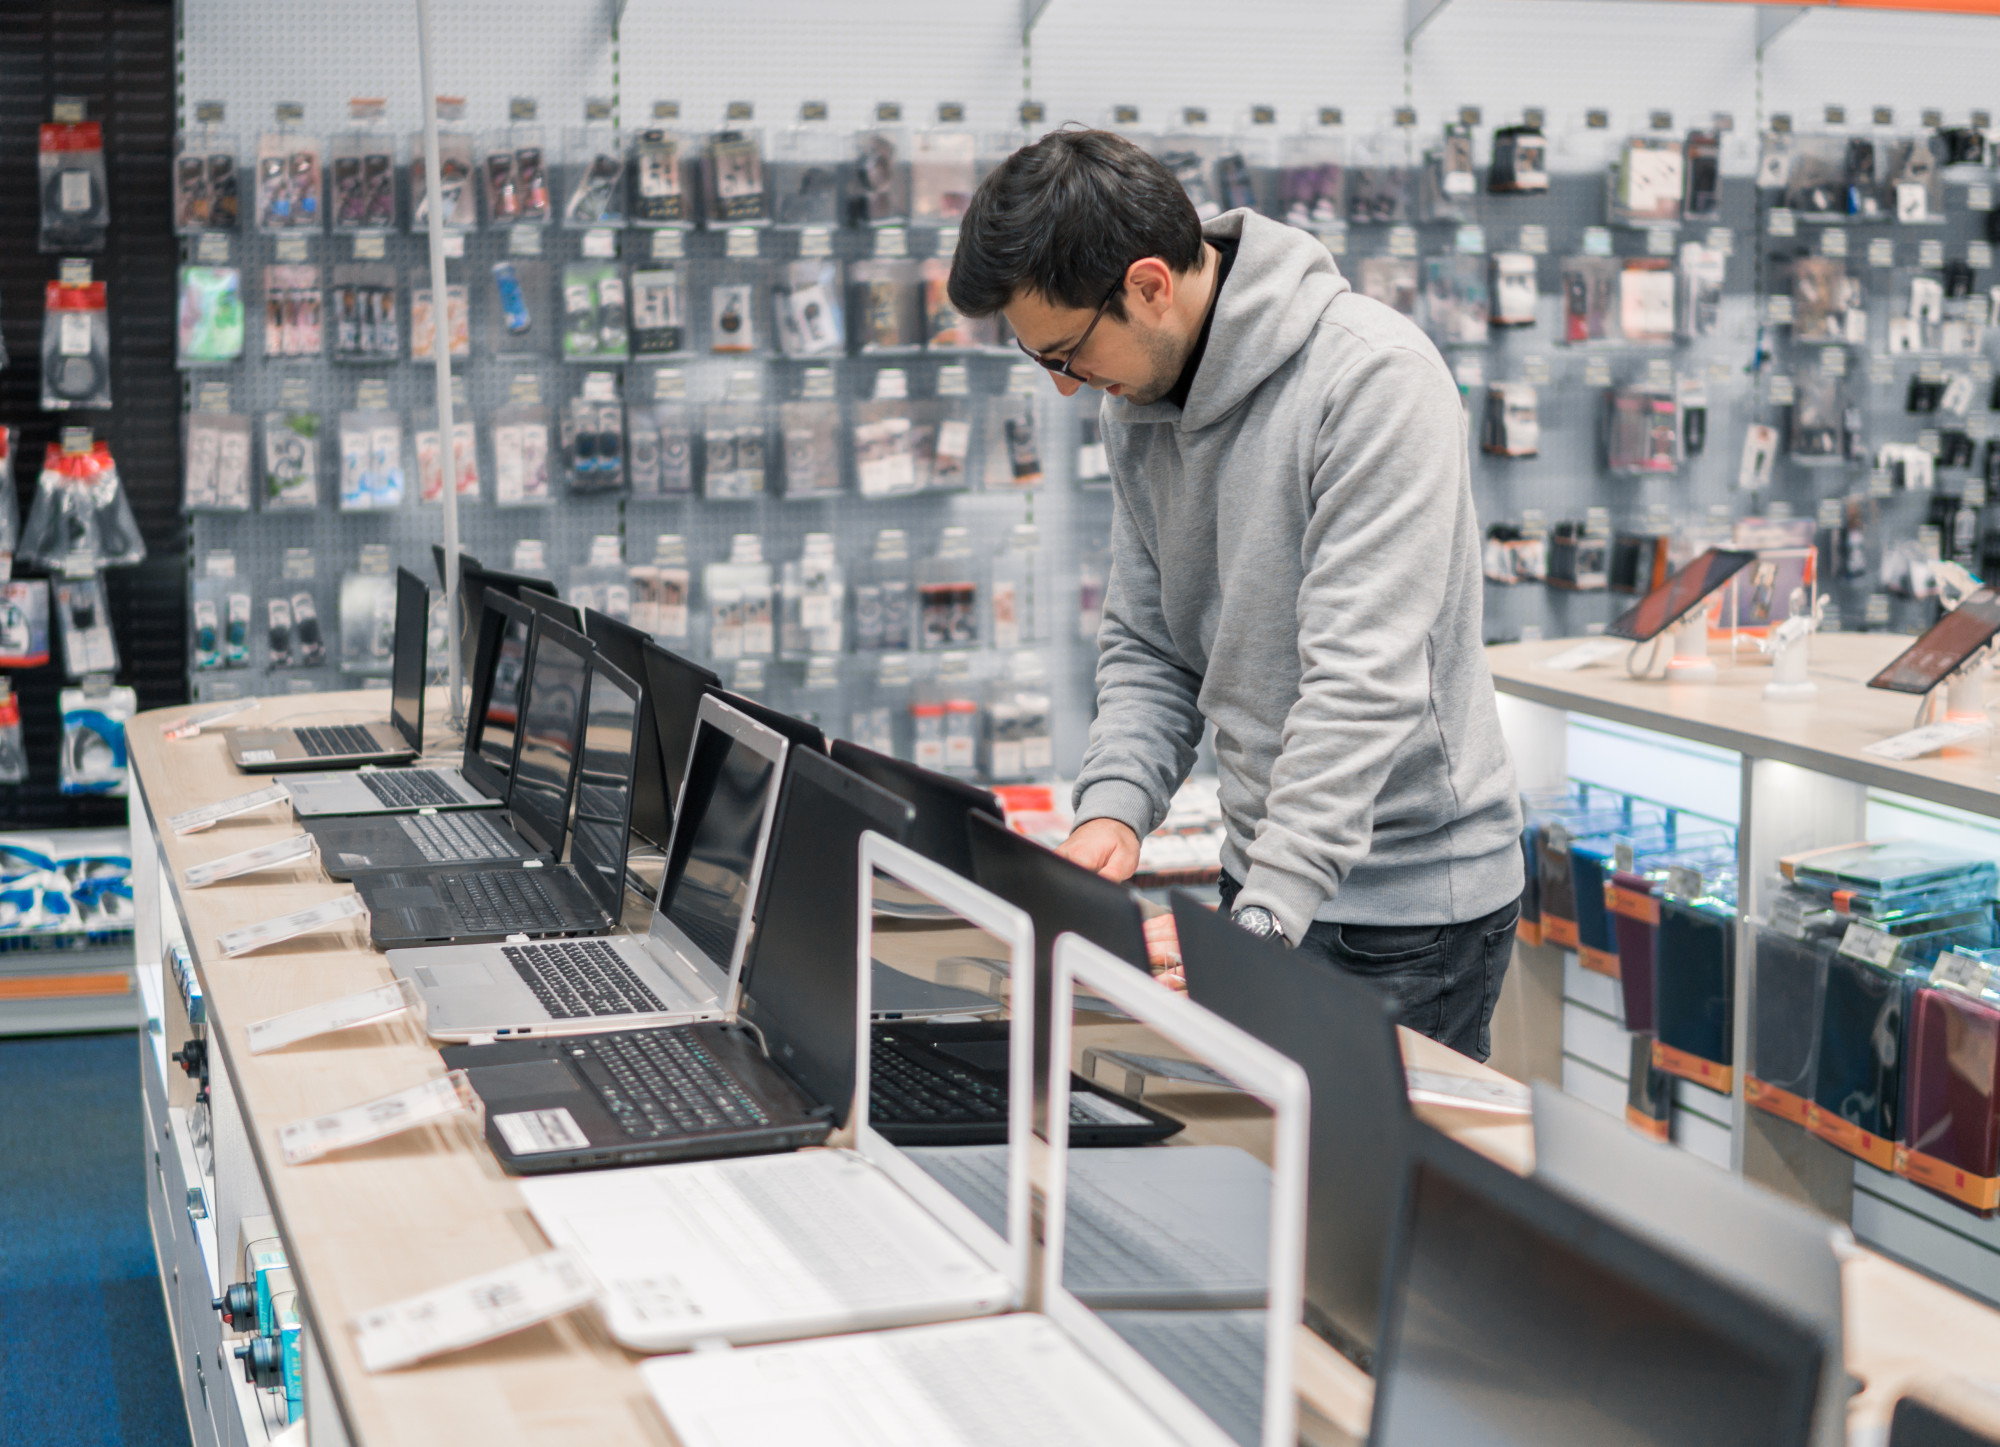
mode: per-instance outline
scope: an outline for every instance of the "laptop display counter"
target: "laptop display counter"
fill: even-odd
[[[472,1116],[454,1117],[300,1166],[284,1165],[278,1143],[281,1127],[418,1085],[443,1073],[436,1049],[408,1013],[259,1056],[248,1053],[248,1023],[385,984],[391,975],[360,919],[231,960],[220,956],[218,934],[347,895],[309,860],[197,890],[180,883],[187,867],[296,834],[298,824],[282,806],[247,813],[182,837],[165,823],[175,813],[238,796],[267,781],[235,771],[214,734],[171,743],[159,735],[169,711],[140,715],[128,728],[133,765],[132,813],[142,986],[150,1022],[142,1043],[149,1209],[195,1443],[260,1443],[276,1435],[284,1420],[244,1384],[234,1337],[210,1303],[243,1274],[243,1243],[274,1234],[282,1240],[303,1326],[303,1409],[312,1443],[659,1443],[664,1433],[631,1354],[613,1345],[588,1310],[404,1370],[369,1375],[360,1367],[350,1323],[363,1312],[524,1259],[546,1248],[513,1179],[500,1172]],[[1849,1336],[1871,1382],[1856,1417],[1886,1422],[1898,1378],[1953,1367],[1975,1375],[2000,1347],[2000,1316],[1876,1257],[1849,1264]],[[1301,1328],[1298,1379],[1307,1440],[1353,1442],[1365,1432],[1372,1390],[1366,1376]],[[1145,1102],[1188,1122],[1174,1142],[1264,1148],[1269,1132],[1233,1096],[1149,1080]],[[977,987],[976,936],[952,929],[884,936],[894,964],[948,985]],[[1525,1119],[1419,1104],[1419,1116],[1518,1172],[1532,1168],[1532,1139]],[[336,724],[379,714],[379,692],[266,701],[264,723],[294,714]],[[1141,1026],[1084,1019],[1076,1035],[1077,1068],[1089,1051],[1164,1052]],[[208,1130],[195,1129],[198,1081],[168,1059],[193,1035],[189,1013],[205,1016]],[[1479,1078],[1494,1073],[1431,1041],[1401,1033],[1408,1067]],[[171,943],[188,948],[194,978],[184,986],[159,964]],[[628,895],[626,927],[644,930],[648,906]],[[446,717],[441,695],[432,696],[428,717]]]

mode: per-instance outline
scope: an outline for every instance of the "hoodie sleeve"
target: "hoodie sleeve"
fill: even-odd
[[[1165,817],[1173,793],[1192,767],[1205,725],[1197,703],[1200,680],[1171,643],[1162,606],[1159,568],[1122,485],[1118,489],[1112,528],[1112,562],[1098,644],[1096,713],[1073,795],[1076,824],[1104,816],[1124,822],[1143,839]]]
[[[1335,380],[1317,438],[1302,559],[1305,574],[1297,602],[1300,695],[1289,711],[1239,905],[1269,908],[1294,943],[1302,938],[1323,902],[1336,895],[1346,874],[1367,855],[1376,826],[1375,808],[1399,749],[1430,714],[1431,630],[1443,606],[1452,560],[1452,531],[1467,478],[1467,423],[1455,385],[1435,358],[1408,347],[1380,346]]]

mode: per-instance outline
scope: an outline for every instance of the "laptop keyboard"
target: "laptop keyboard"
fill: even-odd
[[[1111,1312],[1102,1318],[1243,1447],[1255,1447],[1261,1436],[1265,1366],[1264,1312]]]
[[[360,782],[381,802],[389,806],[418,807],[452,805],[462,802],[459,793],[443,782],[436,772],[425,770],[399,770],[390,772],[365,773],[358,775]]]
[[[878,1034],[872,1041],[869,1086],[871,1119],[879,1122],[945,1124],[1004,1122],[1006,1117],[1007,1091],[995,1082],[964,1069],[905,1052],[892,1037]]]
[[[384,753],[371,730],[358,724],[332,726],[307,726],[294,728],[294,734],[309,757],[347,756]]]
[[[1089,1438],[1089,1424],[1066,1411],[1047,1383],[1031,1373],[1011,1352],[968,1353],[960,1343],[900,1332],[887,1332],[878,1338],[883,1354],[900,1368],[974,1447],[1057,1447]]]
[[[665,1011],[665,1006],[618,955],[612,947],[600,940],[581,940],[530,946],[503,946],[502,954],[555,1020]]]
[[[770,1117],[690,1032],[681,1028],[582,1037],[567,1044],[574,1057],[595,1057],[616,1083],[616,1092],[597,1087],[607,1107],[628,1135],[640,1139],[770,1124]]]
[[[788,1171],[724,1169],[725,1179],[804,1268],[807,1275],[845,1304],[863,1303],[908,1290],[909,1254],[891,1231],[855,1208],[807,1191]],[[760,1272],[765,1290],[780,1293],[777,1304],[786,1305],[798,1298],[797,1267],[783,1268],[776,1259],[756,1264],[772,1269]]]
[[[601,922],[595,917],[578,914],[558,903],[546,891],[536,870],[496,870],[437,875],[433,884],[457,911],[459,926],[467,933],[507,933],[537,930],[584,928]]]
[[[427,862],[453,863],[488,860],[512,860],[520,857],[520,852],[493,823],[477,812],[456,812],[440,815],[414,815],[398,819],[398,825]]]

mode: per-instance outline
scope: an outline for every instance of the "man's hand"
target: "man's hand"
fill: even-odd
[[[1075,829],[1057,851],[1066,858],[1115,882],[1123,882],[1137,870],[1140,854],[1140,839],[1128,825],[1113,819],[1101,817],[1086,822]]]

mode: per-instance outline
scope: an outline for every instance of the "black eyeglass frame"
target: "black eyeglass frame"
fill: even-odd
[[[1123,291],[1126,277],[1122,274],[1100,304],[1079,340],[1059,363],[1029,348],[1016,337],[1016,345],[1026,356],[1053,374],[1063,376],[1081,382],[1086,380],[1071,369],[1072,363],[1081,353],[1111,304]]]

